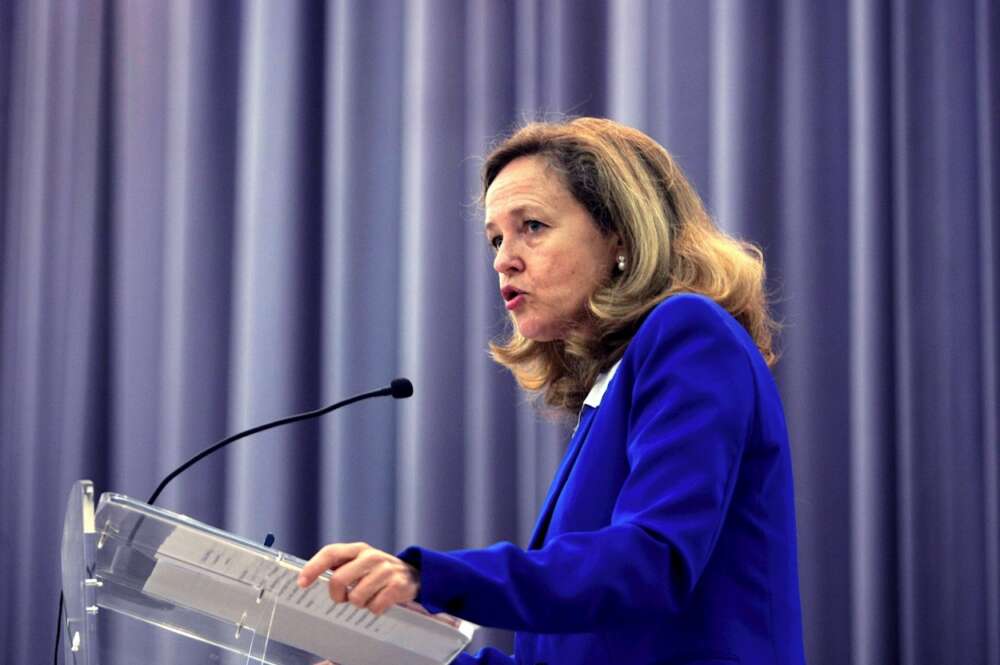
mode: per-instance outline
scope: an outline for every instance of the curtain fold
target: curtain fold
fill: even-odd
[[[229,364],[229,429],[235,431],[288,414],[309,410],[319,405],[322,344],[319,313],[324,257],[322,253],[323,113],[323,7],[310,3],[247,2],[243,4],[237,120],[236,206],[234,218],[232,324]],[[319,444],[317,423],[306,423],[267,433],[227,453],[231,461],[226,500],[227,521],[237,532],[261,541],[269,530],[276,532],[278,546],[305,551],[316,545],[316,511],[300,498],[315,494],[320,479],[315,472]]]
[[[465,28],[465,2],[449,2],[418,1],[406,4],[401,163],[403,174],[399,236],[401,241],[399,290],[401,323],[398,336],[399,367],[419,387],[413,398],[400,405],[400,417],[397,532],[399,545],[421,539],[433,547],[456,548],[463,542],[464,497],[461,473],[465,463],[462,441],[451,433],[468,425],[462,419],[463,373],[461,346],[464,335],[465,303],[464,236],[462,204],[466,197],[464,174],[459,167],[465,157],[464,103],[465,95],[464,44],[459,37]],[[453,325],[441,326],[441,321],[451,321]]]
[[[982,381],[980,402],[984,407],[982,414],[982,473],[984,489],[984,507],[982,531],[985,536],[986,574],[984,578],[987,627],[1000,625],[1000,444],[1000,367],[1000,338],[995,332],[1000,329],[1000,194],[1000,131],[997,126],[1000,115],[1000,96],[995,85],[1000,73],[1000,13],[994,4],[980,0],[975,8],[977,144],[978,166],[979,270],[982,352]],[[988,631],[986,652],[989,662],[1000,662],[1000,631]]]
[[[402,77],[404,16],[398,1],[366,3],[337,3],[327,9],[326,78],[325,134],[324,245],[322,320],[324,402],[333,401],[347,395],[377,387],[401,373],[398,356],[400,253],[400,225],[402,166],[399,156],[402,112]],[[322,514],[320,540],[366,541],[384,548],[394,548],[397,496],[395,473],[397,458],[398,405],[381,401],[356,405],[323,422],[322,477],[316,509]],[[374,255],[388,260],[372,261]]]
[[[199,13],[196,2],[187,1],[170,4],[168,29],[172,38],[166,94],[176,111],[167,118],[164,158],[168,173],[165,182],[163,257],[163,340],[161,351],[163,409],[159,422],[160,452],[157,472],[164,474],[198,452],[206,442],[221,439],[230,428],[226,416],[229,402],[228,377],[232,307],[233,262],[231,249],[234,237],[236,141],[235,124],[230,122],[236,111],[238,59],[238,12],[234,5],[214,4],[211,12]],[[222,521],[225,483],[226,469],[222,456],[204,461],[195,478],[183,492],[177,485],[166,490],[163,501],[195,511],[207,521]],[[218,308],[218,321],[211,321],[201,315],[205,304]],[[199,65],[208,60],[224,66],[214,70]],[[205,103],[216,94],[216,104]]]
[[[178,463],[228,433],[409,377],[415,397],[358,404],[320,421],[265,433],[197,466],[163,495],[161,504],[256,540],[275,532],[279,548],[304,557],[325,542],[363,540],[391,550],[414,542],[444,548],[526,541],[573,422],[541,414],[488,355],[487,344],[508,330],[478,206],[480,160],[492,142],[524,119],[604,114],[649,132],[676,156],[722,227],[763,247],[782,330],[777,378],[785,400],[796,474],[801,589],[809,663],[825,665],[1000,663],[1000,334],[999,132],[1000,12],[991,0],[842,2],[438,0],[157,2],[16,0],[0,4],[0,497],[0,569],[12,571],[0,615],[0,661],[33,662],[49,649],[57,597],[59,537],[66,490],[77,477],[142,499]],[[477,641],[510,647],[510,635],[490,631]],[[154,644],[156,657],[184,660],[187,652]]]
[[[889,32],[887,7],[871,3],[853,1],[849,8],[849,65],[850,131],[849,152],[850,194],[850,293],[850,337],[852,344],[849,385],[851,418],[850,480],[852,538],[851,545],[852,645],[851,662],[862,664],[899,662],[898,637],[899,625],[893,611],[897,595],[896,482],[893,474],[894,446],[894,411],[893,296],[892,225],[886,222],[892,217],[890,155],[889,75],[890,49],[885,37]]]

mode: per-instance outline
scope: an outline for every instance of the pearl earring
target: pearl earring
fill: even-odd
[[[626,265],[626,259],[624,255],[618,255],[617,260],[617,267],[620,272],[624,272]]]

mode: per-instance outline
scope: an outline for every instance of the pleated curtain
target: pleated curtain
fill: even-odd
[[[507,540],[525,544],[574,419],[541,412],[487,354],[487,342],[507,329],[476,200],[480,159],[491,143],[522,121],[586,114],[611,117],[648,132],[675,155],[722,227],[763,247],[781,333],[782,359],[776,369],[794,449],[801,585],[808,658],[813,665],[1000,665],[1000,342],[1000,221],[1000,8],[991,0],[771,0],[375,0],[364,2],[8,0],[0,5],[0,565],[6,579],[0,611],[0,662],[45,662],[50,656],[59,581],[59,539],[67,491],[76,478],[144,500],[167,471],[225,434],[409,376],[414,398],[363,403],[319,421],[265,433],[195,467],[163,494],[159,504],[256,540],[273,531],[278,548],[305,557],[325,542],[363,540],[390,550],[412,543],[450,549]],[[509,634],[487,631],[478,643],[510,644]]]

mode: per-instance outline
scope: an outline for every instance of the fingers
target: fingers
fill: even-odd
[[[415,573],[407,564],[398,562],[383,562],[368,573],[348,592],[347,599],[356,606],[363,607],[376,614],[381,614],[395,604],[406,602],[415,599],[418,588],[415,579]]]
[[[360,580],[366,576],[378,563],[376,554],[383,554],[377,550],[370,549],[360,552],[355,559],[344,564],[333,572],[329,584],[330,597],[336,602],[344,602],[348,600],[348,592],[357,586]]]
[[[304,566],[297,581],[298,585],[303,588],[311,585],[320,574],[327,570],[336,569],[355,558],[366,549],[372,549],[366,543],[359,542],[355,543],[335,544],[328,545],[319,550]]]
[[[375,614],[381,614],[394,605],[411,601],[415,599],[418,588],[415,578],[415,573],[411,569],[404,572],[395,572],[392,577],[368,602],[366,606],[368,610]]]
[[[394,572],[387,566],[382,565],[374,568],[358,580],[348,592],[346,599],[353,604],[360,607],[367,607],[370,601],[386,586]]]

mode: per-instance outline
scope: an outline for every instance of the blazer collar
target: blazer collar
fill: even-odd
[[[580,418],[575,429],[567,451],[551,484],[529,543],[529,549],[541,548],[557,500],[567,480],[589,430],[590,425],[606,391],[620,364],[620,359],[605,373],[599,376],[585,399],[581,409]]]
[[[570,474],[572,468],[590,429],[590,425],[594,418],[595,410],[585,405],[581,411],[581,416],[562,461],[550,486],[529,542],[528,549],[538,549],[542,546],[556,502]]]

